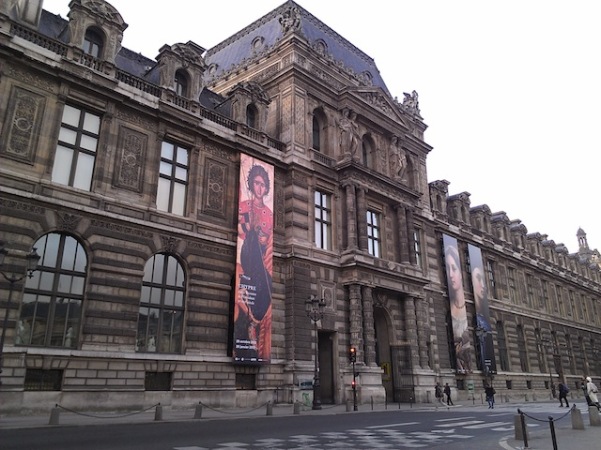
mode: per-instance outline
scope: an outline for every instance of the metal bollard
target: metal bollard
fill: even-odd
[[[159,403],[156,407],[155,412],[155,416],[154,420],[157,421],[162,421],[163,419],[163,409],[161,405]]]
[[[346,405],[346,412],[351,412],[352,410],[352,402],[349,400],[347,400]]]
[[[518,414],[520,415],[514,417],[514,423],[515,433],[514,438],[517,440],[522,440],[524,443],[524,449],[528,448],[528,431],[526,426],[524,413],[518,408]]]
[[[268,401],[266,407],[266,415],[268,416],[272,416],[273,414],[273,405],[271,401]]]
[[[198,403],[200,404],[196,405],[194,417],[194,419],[201,419],[202,417],[203,407],[201,403]]]
[[[55,406],[51,411],[49,422],[49,425],[59,425],[60,413],[60,408],[57,407],[59,406]]]
[[[293,412],[295,415],[299,415],[301,411],[301,403],[297,401],[294,402]]]
[[[548,416],[553,446],[553,450],[558,450],[557,443],[556,435],[555,430],[553,418],[554,417]]]

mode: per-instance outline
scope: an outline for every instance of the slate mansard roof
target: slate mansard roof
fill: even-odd
[[[301,35],[313,46],[322,46],[326,55],[340,67],[357,75],[367,74],[371,81],[371,85],[381,88],[385,92],[390,95],[377,67],[374,60],[292,0],[289,0],[245,28],[206,52],[205,61],[210,67],[214,65],[214,71],[205,79],[209,83],[211,78],[219,78],[231,71],[257,57],[275,46],[286,34],[281,20],[291,10],[295,11],[292,21],[297,21],[294,25],[295,33]],[[254,45],[257,40],[261,40],[259,45]]]

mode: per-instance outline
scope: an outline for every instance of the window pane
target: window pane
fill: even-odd
[[[73,155],[73,150],[66,148],[67,147],[58,146],[56,152],[55,160],[53,168],[52,177],[52,181],[62,184],[67,185],[69,184],[69,178],[70,174]]]
[[[80,110],[66,104],[63,113],[62,122],[66,124],[70,125],[74,127],[78,127],[80,118]]]
[[[177,291],[175,294],[174,306],[177,307],[182,308],[184,305],[183,301],[184,297],[184,293],[181,291]]]
[[[175,291],[171,290],[165,290],[164,305],[167,306],[174,306],[175,295]]]
[[[83,277],[73,277],[71,285],[71,294],[79,295],[83,295],[84,290],[85,278]]]
[[[41,249],[43,255],[40,261],[40,264],[46,267],[56,267],[57,264],[58,250],[60,242],[60,234],[53,233],[44,237],[45,245],[43,249]],[[37,242],[42,242],[42,240]]]
[[[71,288],[72,276],[61,274],[60,276],[59,274],[58,292],[63,293],[70,293]]]
[[[62,142],[69,144],[74,145],[76,144],[77,134],[77,132],[73,130],[63,127],[60,129],[59,136],[59,141]]]
[[[88,113],[85,113],[83,128],[86,131],[94,134],[98,134],[100,127],[100,117],[96,115]]]
[[[141,302],[146,303],[150,303],[150,294],[151,288],[148,286],[142,286],[141,297]]]
[[[174,150],[174,146],[171,144],[167,142],[163,142],[162,144],[161,153],[161,158],[167,159],[169,160],[173,160]]]
[[[160,174],[171,176],[172,172],[172,164],[162,161],[160,163]]]
[[[168,286],[174,286],[176,285],[176,281],[177,267],[179,265],[176,259],[172,257],[168,257],[167,260],[167,271],[165,283]]]
[[[31,344],[34,345],[44,345],[45,343],[47,322],[48,318],[50,303],[50,297],[46,296],[38,296],[35,306],[35,316],[33,318],[32,328],[33,326]]]
[[[186,192],[186,186],[182,184],[176,183],[174,186],[172,213],[180,215],[184,215],[185,196]]]
[[[39,289],[45,291],[52,291],[53,289],[54,279],[55,275],[53,273],[47,272],[41,272],[40,277],[40,282]]]
[[[154,255],[154,263],[152,281],[153,283],[162,284],[163,282],[163,277],[164,265],[165,255],[161,254]]]
[[[77,242],[76,240],[71,238],[67,238],[64,243],[63,252],[62,256],[61,269],[68,270],[73,270],[74,266],[75,252],[76,252]]]
[[[157,194],[157,209],[164,211],[169,211],[169,205],[170,181],[159,177],[158,189]]]
[[[96,151],[97,147],[97,139],[86,135],[82,135],[80,145],[81,148],[94,152]]]
[[[73,268],[73,270],[78,272],[85,273],[87,264],[87,258],[84,249],[72,238],[66,238],[66,242],[73,240],[76,244],[76,259]]]
[[[91,155],[79,153],[76,172],[74,181],[73,186],[81,189],[90,190],[93,170],[95,158]]]
[[[176,167],[175,174],[175,178],[179,180],[186,181],[187,181],[187,169],[185,168],[180,167]]]
[[[178,148],[177,151],[177,163],[183,165],[187,166],[188,164],[188,152],[187,150],[182,148]]]

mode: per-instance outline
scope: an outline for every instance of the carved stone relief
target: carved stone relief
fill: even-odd
[[[204,200],[202,209],[204,213],[225,217],[226,190],[227,178],[227,165],[207,158],[205,166],[205,175],[206,185],[204,191]]]
[[[115,178],[114,183],[116,186],[132,190],[138,192],[142,192],[143,170],[145,166],[145,162],[148,144],[148,136],[144,134],[126,127],[121,127],[119,133],[119,144],[116,155],[115,168]]]
[[[33,161],[44,113],[46,101],[45,97],[15,86],[11,91],[8,112],[3,129],[3,142],[0,151],[10,157],[29,162]]]

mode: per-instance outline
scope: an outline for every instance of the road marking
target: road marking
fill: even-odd
[[[369,426],[365,428],[372,429],[377,429],[386,428],[399,427],[413,425],[419,424],[421,422],[408,422],[404,423],[401,423],[384,425],[376,426]]]
[[[471,429],[478,429],[494,427],[499,426],[509,425],[509,423],[507,422],[489,422],[485,423],[481,423],[483,424],[465,426],[462,428]]]
[[[461,423],[442,424],[438,424],[434,426],[441,427],[464,427],[467,425],[473,425],[485,423],[483,421],[479,420],[472,420],[474,421],[469,421]]]
[[[476,417],[472,416],[466,416],[464,417],[460,417],[445,419],[437,419],[436,422],[444,422],[457,421],[462,420],[473,419]]]

